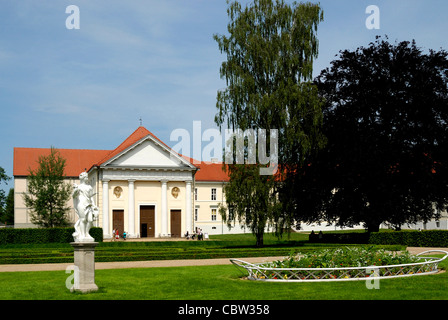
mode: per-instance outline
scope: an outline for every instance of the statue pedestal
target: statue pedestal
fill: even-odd
[[[95,261],[94,252],[95,248],[98,244],[98,242],[71,242],[71,244],[74,249],[74,263],[76,268],[75,272],[74,285],[73,290],[85,293],[96,291],[98,290],[98,286],[95,283]]]

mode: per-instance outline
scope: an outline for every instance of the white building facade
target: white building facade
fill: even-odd
[[[221,163],[197,163],[174,152],[164,143],[144,127],[140,127],[114,150],[94,150],[58,149],[60,155],[66,159],[66,183],[79,183],[78,175],[84,171],[88,172],[90,185],[96,190],[95,200],[100,214],[94,226],[103,227],[104,239],[111,238],[113,230],[118,230],[120,236],[125,230],[129,238],[145,238],[184,237],[186,233],[193,234],[199,229],[205,234],[218,234],[251,232],[237,223],[233,224],[230,230],[220,215],[219,206],[225,204],[224,186],[228,181],[228,176],[223,170]],[[24,205],[23,196],[27,189],[27,177],[29,170],[37,168],[37,160],[40,156],[49,154],[50,149],[23,148],[14,148],[14,157],[15,228],[36,227],[31,222],[29,209]],[[418,229],[448,229],[447,216],[445,211],[441,220],[408,227]],[[328,231],[342,229],[322,222],[322,224],[302,225],[302,231]],[[73,224],[77,218],[74,210],[72,200],[68,204],[72,208],[68,217]]]
[[[89,183],[96,191],[95,199],[100,213],[95,225],[103,228],[104,238],[111,238],[113,230],[118,230],[121,235],[125,230],[129,238],[152,237],[183,237],[186,233],[193,234],[199,227],[203,233],[216,234],[242,231],[238,226],[231,231],[224,225],[218,210],[219,204],[224,202],[223,185],[228,181],[220,163],[203,163],[194,166],[189,159],[178,155],[144,127],[140,127],[114,150],[85,150],[59,149],[59,153],[66,159],[67,184],[79,183],[78,174],[87,170],[89,177]],[[26,190],[26,180],[29,168],[34,166],[39,156],[48,154],[50,149],[14,148],[15,208],[15,228],[35,227],[31,222],[29,211],[25,206],[22,198]],[[69,205],[72,209],[70,213],[70,220],[74,223],[77,218],[70,200]]]

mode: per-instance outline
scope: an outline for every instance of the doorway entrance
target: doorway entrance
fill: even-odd
[[[112,211],[113,219],[113,228],[114,230],[118,230],[120,236],[121,235],[122,235],[124,231],[124,210],[114,210]]]
[[[171,237],[181,237],[181,210],[172,210],[170,211],[171,223]]]
[[[155,206],[148,205],[148,206],[144,205],[146,206],[140,206],[140,235],[142,238],[145,237],[154,237],[155,235]]]

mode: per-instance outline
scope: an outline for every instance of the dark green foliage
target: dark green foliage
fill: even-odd
[[[30,210],[31,222],[41,227],[48,228],[69,226],[68,217],[69,207],[66,205],[71,195],[71,185],[65,183],[64,178],[65,160],[61,157],[56,149],[52,147],[49,156],[39,156],[38,162],[39,166],[36,170],[29,170],[29,175],[27,179],[27,193],[23,197],[25,204]]]
[[[353,233],[321,233],[323,234],[315,233],[311,233],[309,236],[309,242],[314,243],[328,243],[351,244],[365,244],[369,243],[369,233],[357,233],[351,232]]]
[[[0,222],[1,222],[8,225],[13,225],[14,223],[14,188],[10,188],[8,194],[5,198],[4,195],[3,190],[0,190]],[[2,201],[4,204],[3,209],[2,206]],[[3,197],[4,201],[1,199]]]
[[[364,244],[387,245],[401,245],[415,247],[448,247],[448,230],[428,230],[420,231],[412,230],[398,231],[386,230],[388,231],[374,232],[350,232],[346,233],[342,232],[325,232],[320,234],[312,232],[309,236],[309,243],[342,244]]]
[[[14,188],[11,188],[8,193],[7,197],[6,198],[3,214],[0,221],[4,223],[9,225],[13,225],[14,223]]]
[[[0,229],[0,245],[15,244],[33,244],[56,243],[68,243],[74,241],[73,237],[74,227],[68,228],[25,228],[21,229],[7,228]],[[94,227],[90,229],[91,236],[98,242],[103,242],[103,235],[102,228]]]
[[[6,196],[4,190],[0,190],[0,222],[4,223],[13,224],[14,218],[12,215],[12,222],[11,219],[11,190],[14,190],[10,189],[8,196]],[[6,175],[5,171],[1,166],[0,169],[0,186],[2,183],[6,183],[11,179],[10,177]],[[12,201],[13,199],[13,191],[12,192]]]
[[[423,262],[419,258],[405,250],[398,253],[383,249],[379,249],[374,246],[355,247],[351,247],[341,246],[343,247],[318,250],[313,252],[302,254],[298,257],[292,255],[282,260],[279,260],[272,263],[267,262],[264,266],[278,268],[328,268],[357,267],[380,266]],[[358,275],[356,271],[352,276]],[[333,271],[332,274],[339,274]],[[360,276],[365,278],[365,275]]]
[[[341,51],[338,59],[332,62],[332,66],[324,70],[316,80],[320,94],[325,100],[323,130],[328,139],[327,145],[314,157],[309,157],[306,164],[301,170],[301,178],[296,181],[291,197],[296,199],[296,216],[299,221],[309,222],[324,221],[333,222],[341,226],[364,224],[369,231],[378,231],[380,223],[386,223],[397,229],[403,224],[430,220],[437,217],[448,206],[448,168],[446,164],[448,139],[448,54],[445,50],[424,52],[413,43],[405,41],[393,44],[379,38],[375,42],[352,51],[347,50]]]
[[[403,231],[381,232],[376,232],[372,233],[369,239],[369,243],[374,244],[384,245],[395,244],[404,245],[414,247],[448,247],[448,230],[425,230],[423,231]]]

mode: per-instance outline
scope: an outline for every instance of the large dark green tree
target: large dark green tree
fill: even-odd
[[[328,138],[328,145],[314,157],[309,157],[305,166],[301,167],[301,179],[296,181],[295,193],[291,194],[295,199],[296,219],[304,222],[329,221],[345,227],[363,222],[368,231],[377,231],[382,222],[399,229],[402,224],[431,220],[448,206],[448,54],[445,50],[424,52],[413,42],[404,41],[392,44],[378,36],[375,41],[354,51],[341,51],[338,59],[331,63],[331,67],[323,70],[316,80],[321,95],[326,101],[324,109],[324,132]]]
[[[226,88],[217,93],[217,113],[214,120],[219,127],[226,125],[228,129],[254,130],[256,144],[264,143],[258,133],[258,129],[267,129],[266,146],[270,146],[272,135],[270,129],[278,129],[278,163],[282,164],[282,169],[291,166],[297,166],[314,147],[323,143],[323,138],[318,129],[322,119],[321,102],[317,94],[317,88],[311,83],[313,62],[318,53],[318,41],[316,35],[318,25],[323,19],[323,12],[318,4],[300,3],[287,4],[282,0],[255,0],[243,8],[239,2],[228,2],[228,14],[230,21],[228,25],[229,35],[215,35],[220,51],[227,56],[221,67],[219,76],[226,81]],[[287,215],[278,215],[279,188],[273,186],[281,179],[280,175],[260,175],[258,171],[252,169],[263,164],[258,153],[254,164],[249,168],[243,164],[229,163],[227,169],[231,180],[225,188],[228,207],[233,207],[233,219],[238,219],[249,227],[257,236],[257,244],[261,246],[264,229],[269,224],[287,224],[289,220]],[[248,156],[250,147],[247,142],[245,146],[245,156]],[[294,175],[295,170],[280,170]],[[278,226],[277,230],[282,230],[282,226]]]
[[[40,156],[38,160],[38,168],[34,170],[29,169],[29,175],[27,179],[27,192],[23,196],[25,204],[30,211],[31,222],[41,227],[48,228],[66,226],[69,224],[68,217],[68,213],[70,209],[66,204],[70,198],[72,190],[71,185],[64,182],[64,172],[66,160],[61,156],[58,150],[52,147],[49,155],[45,156]]]
[[[5,199],[5,204],[3,210],[3,211],[0,215],[0,221],[5,224],[9,225],[13,225],[14,223],[14,188],[10,188],[8,194]]]
[[[5,217],[6,208],[7,204],[7,199],[8,199],[5,193],[5,191],[0,189],[0,221],[4,223],[6,222]],[[11,179],[8,175],[7,177],[5,170],[1,167],[0,168],[0,185],[3,183],[7,184],[7,180],[8,181]]]

